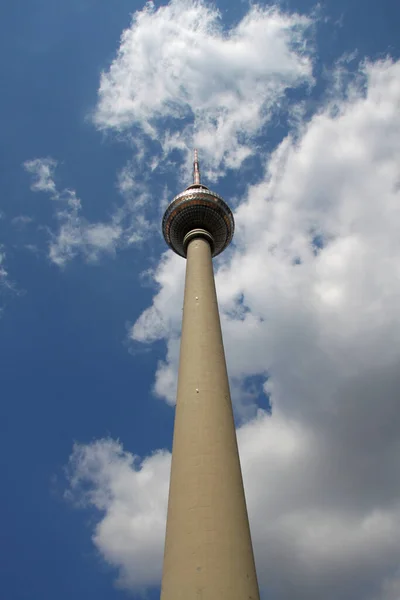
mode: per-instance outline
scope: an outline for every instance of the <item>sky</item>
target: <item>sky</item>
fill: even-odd
[[[15,0],[0,6],[1,139],[0,150],[0,343],[1,372],[0,435],[1,595],[8,600],[159,599],[171,449],[185,261],[168,250],[161,234],[161,217],[168,202],[189,184],[193,148],[199,149],[203,181],[230,203],[236,223],[234,242],[214,263],[236,425],[262,600],[400,600],[400,407],[397,396],[400,385],[400,45],[398,37],[400,7],[395,0],[288,0],[277,3],[230,1],[172,0],[168,3],[95,0]]]

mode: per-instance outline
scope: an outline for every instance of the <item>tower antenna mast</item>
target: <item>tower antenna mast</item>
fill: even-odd
[[[201,181],[200,171],[198,157],[198,153],[197,149],[194,150],[193,177],[193,183],[197,185],[200,185]]]

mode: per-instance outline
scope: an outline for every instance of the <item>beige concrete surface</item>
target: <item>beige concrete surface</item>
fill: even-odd
[[[259,600],[259,594],[240,466],[216,295],[210,246],[206,240],[198,238],[189,242],[188,249],[179,372],[165,550],[162,583],[161,600]]]

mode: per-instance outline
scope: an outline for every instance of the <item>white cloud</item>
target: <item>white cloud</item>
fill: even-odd
[[[21,294],[23,290],[19,290],[14,282],[10,278],[8,270],[6,263],[6,253],[2,244],[0,244],[0,300],[2,305],[6,297],[10,292],[14,294]],[[4,304],[2,307],[0,304],[0,317],[2,316],[4,309]]]
[[[240,428],[238,434],[242,465],[262,597],[277,599],[295,596],[300,599],[323,597],[329,599],[395,600],[393,593],[399,583],[389,575],[397,572],[400,543],[397,533],[400,523],[400,502],[381,508],[370,502],[359,506],[352,500],[353,490],[344,488],[340,471],[346,470],[328,458],[323,437],[309,427],[285,418],[277,412],[271,417],[260,411],[256,419]],[[123,450],[121,444],[105,439],[86,446],[75,445],[69,464],[70,488],[68,494],[79,504],[94,507],[102,515],[94,530],[93,542],[105,560],[118,569],[118,585],[134,590],[160,584],[170,463],[170,453],[158,452],[142,461]]]
[[[158,452],[142,461],[123,450],[120,444],[111,440],[100,440],[88,446],[84,446],[76,444],[68,466],[68,472],[70,487],[67,497],[81,503],[93,506],[104,514],[104,518],[97,524],[93,537],[93,542],[108,563],[119,569],[118,584],[122,587],[133,587],[138,588],[156,583],[160,578],[163,547],[163,539],[165,534],[166,500],[169,482],[170,456],[167,452]]]
[[[371,358],[386,362],[394,347],[382,341],[394,339],[384,321],[397,320],[396,302],[399,243],[397,231],[399,225],[398,198],[399,166],[397,88],[400,66],[385,61],[364,68],[369,91],[342,103],[341,114],[331,115],[331,106],[314,117],[296,143],[289,137],[278,147],[268,164],[265,181],[250,188],[247,200],[236,210],[236,249],[229,264],[222,263],[216,277],[222,311],[225,334],[242,343],[227,343],[227,350],[233,376],[270,371],[271,352],[276,357],[275,337],[286,341],[298,319],[307,328],[309,340],[332,352],[333,341],[338,357],[345,363],[348,359],[341,354],[346,344],[352,344],[349,354],[364,345],[362,357],[371,345],[365,343],[369,336],[382,336],[380,355],[375,358],[375,346]],[[141,341],[178,335],[180,325],[184,261],[167,252],[153,277],[161,287],[150,308],[140,317],[132,331],[133,338]],[[317,234],[324,240],[325,248],[313,248],[312,241]],[[256,342],[260,344],[259,352],[250,351]],[[382,114],[382,98],[389,104]]]
[[[33,218],[29,216],[25,215],[19,215],[21,216],[14,217],[11,221],[12,224],[16,227],[21,229],[25,227],[29,224],[33,222]]]
[[[4,251],[2,250],[2,246],[0,246],[0,290],[8,288],[8,290],[11,286],[8,276],[8,272],[5,265],[5,260],[6,256]],[[1,310],[0,308],[0,312],[1,314]]]
[[[21,294],[23,290],[19,290],[16,285],[15,282],[10,279],[9,272],[6,263],[6,252],[4,249],[4,245],[0,244],[0,296],[4,293],[9,292]],[[0,307],[0,314],[4,310]]]
[[[103,253],[114,253],[122,233],[122,229],[116,225],[100,223],[90,224],[85,219],[80,216],[81,205],[80,201],[76,196],[75,192],[68,190],[63,193],[64,200],[67,195],[67,207],[58,211],[57,216],[60,225],[56,234],[52,234],[49,249],[49,259],[60,267],[64,266],[78,254],[82,254],[88,262],[96,262]]]
[[[222,174],[226,168],[238,167],[245,158],[255,152],[255,138],[269,120],[279,99],[283,99],[286,89],[303,84],[312,85],[312,64],[304,37],[312,24],[309,18],[295,14],[285,14],[277,8],[252,7],[245,17],[228,31],[224,31],[218,10],[202,1],[172,0],[169,4],[156,9],[151,1],[135,13],[130,28],[123,32],[117,56],[106,73],[102,74],[94,120],[99,128],[125,130],[135,149],[132,159],[118,174],[117,188],[124,200],[107,223],[89,223],[82,215],[82,207],[74,190],[57,188],[55,177],[57,161],[52,158],[38,158],[24,162],[25,170],[33,176],[31,191],[47,193],[56,202],[54,210],[58,225],[51,233],[49,258],[61,267],[78,255],[89,261],[96,261],[101,255],[142,242],[158,229],[154,215],[154,198],[160,199],[156,210],[160,211],[170,195],[166,188],[157,190],[148,184],[156,169],[176,168],[175,149],[187,154],[186,171],[191,159],[187,150],[196,144],[202,154],[203,171],[212,179]],[[149,153],[148,139],[158,139],[163,151]]]
[[[4,265],[5,257],[5,256],[4,252],[1,252],[0,255],[0,277],[2,278],[6,278],[7,276],[7,272]]]
[[[31,190],[35,192],[42,192],[49,193],[52,195],[57,196],[56,186],[54,179],[54,173],[58,162],[51,158],[40,158],[31,160],[25,161],[24,166],[25,170],[31,174],[32,174],[34,179],[31,186]]]
[[[33,175],[34,179],[31,190],[35,192],[47,192],[54,201],[54,213],[57,224],[55,230],[47,228],[50,238],[48,255],[51,261],[61,267],[79,255],[89,262],[95,262],[105,254],[114,254],[118,248],[122,248],[141,242],[152,228],[143,213],[142,208],[146,203],[148,193],[134,181],[133,175],[123,172],[120,178],[119,189],[124,198],[124,202],[111,216],[108,222],[99,222],[91,223],[82,214],[82,204],[75,191],[67,188],[60,191],[57,187],[54,179],[57,163],[54,159],[48,158],[42,159],[38,158],[24,163],[25,170]],[[25,224],[29,218],[25,217],[16,217],[14,224]]]
[[[111,128],[120,131],[136,126],[146,135],[161,142],[164,155],[177,148],[184,152],[195,145],[200,149],[204,164],[208,166],[208,177],[214,176],[227,168],[237,168],[255,149],[252,139],[269,120],[278,100],[283,98],[285,89],[312,82],[312,67],[305,43],[305,33],[311,25],[310,19],[296,14],[285,14],[277,8],[254,5],[238,24],[225,32],[217,9],[201,1],[185,0],[174,0],[156,9],[153,2],[148,2],[144,9],[135,13],[130,27],[123,32],[118,53],[108,71],[102,74],[99,91],[99,102],[93,119],[99,128]]]

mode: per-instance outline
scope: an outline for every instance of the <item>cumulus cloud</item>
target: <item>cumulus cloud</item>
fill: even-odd
[[[365,502],[359,507],[355,501],[357,483],[347,489],[337,477],[345,468],[329,459],[323,437],[312,427],[287,418],[276,411],[272,417],[259,410],[257,417],[237,431],[249,513],[262,597],[285,598],[295,594],[297,598],[326,598],[395,600],[394,594],[398,585],[397,574],[400,545],[397,533],[400,522],[400,502],[387,507]],[[100,440],[86,446],[76,445],[69,464],[70,488],[67,495],[79,504],[97,509],[101,515],[93,534],[93,543],[107,562],[118,569],[117,585],[136,591],[160,583],[170,465],[170,453],[158,452],[142,461],[124,450],[119,442]]]
[[[236,209],[236,247],[229,264],[222,262],[216,276],[225,335],[242,343],[227,343],[227,350],[232,374],[240,376],[270,371],[271,353],[277,355],[276,338],[282,338],[283,351],[287,353],[286,342],[297,320],[301,323],[307,318],[305,329],[321,349],[331,353],[334,341],[337,356],[347,371],[361,359],[357,350],[364,345],[362,356],[371,348],[371,359],[386,362],[396,346],[382,342],[395,339],[385,322],[393,319],[397,323],[396,301],[399,242],[396,232],[399,225],[398,199],[399,165],[397,93],[400,64],[387,61],[364,66],[366,93],[360,87],[358,95],[342,101],[339,114],[330,104],[306,125],[300,138],[295,140],[290,135],[279,145],[267,164],[265,179],[249,189],[247,199]],[[151,307],[139,318],[132,331],[133,338],[142,341],[179,335],[184,261],[167,252],[153,276],[160,287]],[[381,336],[379,357],[375,356],[376,348],[368,342],[370,336]],[[259,342],[261,352],[251,352]],[[354,355],[351,363],[346,365],[350,352]],[[347,343],[352,346],[342,355]]]
[[[201,1],[183,0],[172,0],[167,4],[156,9],[153,2],[148,2],[144,9],[135,13],[130,27],[123,32],[117,56],[109,68],[101,77],[98,105],[93,118],[99,128],[121,131],[135,127],[147,136],[161,143],[164,155],[176,149],[186,152],[194,146],[199,148],[210,177],[227,168],[236,168],[255,151],[252,139],[270,119],[278,101],[283,98],[287,88],[312,83],[312,65],[305,41],[305,33],[312,23],[309,18],[295,14],[286,14],[277,8],[254,5],[240,22],[227,31],[223,27],[219,11],[214,7]]]
[[[97,441],[87,446],[76,444],[70,459],[67,471],[70,486],[66,497],[80,505],[93,506],[105,515],[98,524],[93,535],[93,542],[106,561],[120,570],[117,583],[120,587],[139,588],[155,584],[160,580],[166,513],[166,500],[169,482],[170,456],[167,452],[159,451],[142,461],[137,457],[124,451],[120,443],[108,439]]]

